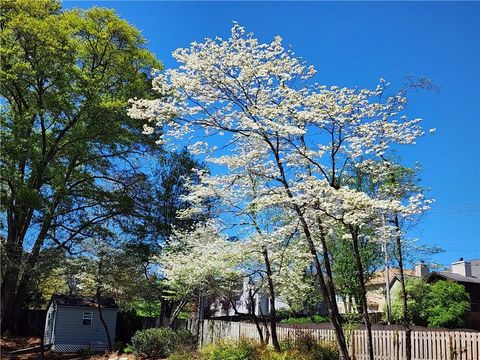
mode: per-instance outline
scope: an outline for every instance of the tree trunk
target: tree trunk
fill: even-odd
[[[403,323],[406,329],[406,360],[411,360],[411,336],[410,319],[408,310],[407,297],[405,286],[405,281],[403,263],[402,247],[400,229],[398,216],[396,213],[394,217],[394,222],[396,229],[397,233],[396,240],[396,250],[397,254],[400,279],[401,289],[403,308]]]
[[[272,344],[276,352],[280,352],[280,345],[278,340],[276,328],[277,322],[277,315],[276,311],[275,302],[276,297],[273,283],[271,266],[267,251],[264,247],[263,254],[266,267],[267,279],[269,289],[270,311],[269,316],[270,314],[270,323],[272,340]]]
[[[262,328],[261,328],[258,317],[255,313],[254,295],[251,289],[249,289],[249,294],[248,292],[250,302],[249,311],[250,313],[253,317],[255,325],[256,325],[257,331],[259,335],[260,341],[262,345],[268,345],[265,342]]]
[[[308,242],[309,247],[314,263],[316,270],[316,278],[320,288],[323,297],[326,302],[332,324],[334,326],[336,338],[340,353],[340,359],[345,360],[349,360],[348,348],[346,342],[346,340],[341,323],[341,318],[335,298],[332,299],[324,279],[320,262],[318,258],[317,252],[314,245],[313,240],[310,239]]]
[[[103,317],[102,307],[101,302],[101,293],[99,288],[97,288],[96,301],[97,299],[97,309],[99,314],[99,318],[101,322],[105,332],[107,338],[108,346],[108,351],[110,351],[111,352],[113,348],[111,336],[107,325]]]
[[[261,316],[262,322],[264,326],[266,334],[265,335],[265,343],[268,344],[269,342],[270,337],[270,333],[266,319],[265,315],[264,315],[262,310],[260,306],[259,308],[260,316]]]
[[[342,343],[344,354],[348,355],[348,348],[341,323],[342,323],[342,318],[338,308],[336,297],[336,293],[334,285],[328,248],[325,234],[321,219],[317,216],[317,222],[319,230],[321,245],[326,274],[324,277],[326,279],[325,284],[328,293],[331,299],[332,317],[332,322],[337,329],[341,330],[341,334],[343,337],[343,345]],[[315,256],[319,268],[320,268],[320,264],[318,260],[318,256]],[[335,322],[333,322],[333,318],[335,318]]]
[[[367,339],[368,355],[370,360],[374,360],[374,354],[372,334],[371,327],[371,323],[368,312],[368,307],[363,267],[361,259],[361,256],[358,244],[358,236],[359,236],[357,227],[350,226],[350,232],[352,236],[353,247],[355,260],[358,273],[360,292],[361,302],[364,318],[365,323],[367,330]]]
[[[169,321],[169,328],[173,328],[174,323],[184,306],[186,305],[187,301],[186,299],[182,299],[178,305],[172,313],[172,314]]]
[[[341,360],[350,360],[350,358],[343,329],[341,323],[341,318],[336,301],[335,294],[330,291],[326,283],[311,232],[308,224],[299,205],[294,200],[294,196],[290,188],[278,150],[272,142],[265,135],[264,139],[267,143],[272,151],[280,174],[280,180],[285,190],[287,197],[293,201],[292,207],[296,214],[300,222],[301,227],[308,245],[310,253],[316,269],[316,276],[320,289],[322,295],[327,304],[332,324],[334,327]],[[328,257],[328,252],[325,244],[322,243],[322,250]],[[332,278],[328,278],[329,282],[333,284]]]
[[[22,262],[23,248],[15,242],[7,239],[7,243],[5,245],[5,251],[7,259],[1,285],[1,330],[2,334],[12,333],[13,331],[14,320],[16,316],[15,308],[17,303],[16,299],[18,283],[20,275],[20,270]]]
[[[36,265],[43,245],[51,225],[52,218],[51,214],[47,214],[43,220],[41,228],[26,262],[23,273],[20,272],[23,262],[23,241],[31,218],[28,212],[27,216],[14,215],[16,212],[8,212],[13,218],[9,219],[8,228],[9,234],[5,245],[5,249],[7,260],[7,264],[4,275],[2,279],[1,291],[2,295],[1,300],[1,304],[2,334],[6,332],[13,331],[14,320],[24,305],[26,299],[28,286],[31,282],[32,272]],[[17,224],[23,219],[22,225]],[[17,221],[12,219],[19,217]],[[19,226],[22,230],[16,230]]]

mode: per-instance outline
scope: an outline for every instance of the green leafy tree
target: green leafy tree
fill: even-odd
[[[406,289],[409,317],[414,324],[422,326],[455,328],[463,325],[466,317],[470,309],[470,303],[469,296],[463,285],[450,281],[441,280],[429,285],[424,280],[411,278],[406,281],[405,291]],[[400,289],[393,294],[392,309],[392,318],[397,322],[403,322],[403,312],[402,295]]]
[[[126,111],[129,99],[135,96],[150,96],[150,76],[152,68],[161,68],[160,64],[145,47],[145,42],[139,31],[117,16],[114,11],[100,8],[62,11],[59,2],[54,0],[19,1],[2,1],[0,13],[0,58],[2,65],[0,76],[0,93],[2,106],[0,114],[1,148],[1,200],[6,229],[2,253],[7,260],[2,262],[1,303],[2,331],[8,330],[16,313],[25,302],[28,287],[42,250],[46,244],[69,250],[84,239],[93,238],[106,222],[133,212],[135,203],[132,199],[138,168],[135,159],[153,144],[153,136],[142,135],[142,124],[128,117]],[[27,241],[31,250],[25,257],[24,246]]]
[[[362,313],[361,306],[361,299],[358,281],[358,271],[355,262],[351,241],[340,238],[334,241],[330,246],[331,252],[333,259],[333,272],[335,284],[339,294],[344,300],[345,304],[353,305],[355,308],[350,307],[346,310]],[[370,280],[377,269],[382,265],[383,261],[381,247],[381,243],[369,241],[366,236],[360,238],[359,245],[361,259],[364,271],[364,278],[367,283]]]
[[[430,292],[429,284],[428,284],[421,279],[409,278],[405,282],[405,289],[407,300],[407,306],[409,318],[411,322],[416,325],[423,326],[427,326],[426,313],[428,296]],[[402,292],[400,287],[397,287],[392,295],[392,319],[396,322],[401,324],[404,320],[404,309]]]
[[[426,313],[429,327],[444,327],[453,328],[462,327],[466,317],[470,310],[470,298],[463,285],[450,281],[438,281],[430,286],[430,292],[428,297]]]

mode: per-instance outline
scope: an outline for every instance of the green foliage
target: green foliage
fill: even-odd
[[[293,344],[288,344],[287,349],[287,359],[296,359],[295,354],[301,359],[310,360],[329,360],[338,359],[339,355],[338,351],[334,343],[316,340],[310,333],[300,331],[296,335]]]
[[[201,355],[197,352],[191,352],[179,351],[175,351],[167,358],[170,360],[201,360]]]
[[[450,281],[439,281],[431,285],[428,300],[428,306],[426,311],[428,322],[428,326],[433,327],[446,327],[453,328],[463,326],[465,318],[470,310],[470,300],[468,294],[465,290],[464,286]]]
[[[263,348],[258,342],[246,339],[241,339],[237,342],[233,341],[224,341],[204,347],[201,351],[202,359],[209,360],[252,360],[259,359],[262,352]]]
[[[434,327],[446,327],[453,328],[462,326],[467,315],[470,309],[470,303],[468,294],[465,290],[464,286],[451,281],[438,281],[433,284],[428,284],[420,279],[407,279],[406,284],[407,302],[410,318],[415,325]],[[401,322],[403,318],[403,308],[400,289],[393,293],[392,306],[392,318],[397,322]]]
[[[239,341],[224,341],[214,344],[208,345],[201,349],[199,354],[183,357],[185,359],[220,360],[337,360],[339,355],[337,350],[335,344],[327,342],[320,342],[315,339],[308,333],[299,332],[296,336],[296,340],[290,344],[284,342],[281,344],[282,352],[275,352],[273,348],[248,339],[242,339]],[[179,356],[173,359],[181,359]]]
[[[185,330],[181,329],[183,330],[179,330],[175,331],[174,339],[175,343],[175,350],[178,351],[189,352],[194,351],[197,347],[198,340],[196,336],[191,333],[190,331]]]
[[[94,355],[94,353],[90,347],[86,347],[88,348],[81,348],[81,349],[77,351],[77,353],[81,359],[88,359]]]
[[[4,271],[9,282],[3,285],[10,293],[31,295],[24,289],[17,291],[18,285],[32,284],[41,249],[47,246],[70,248],[87,239],[104,239],[111,236],[110,222],[135,213],[135,193],[140,182],[138,156],[153,148],[155,136],[142,134],[142,122],[131,119],[127,114],[128,100],[134,96],[151,97],[151,69],[162,67],[153,54],[146,49],[145,41],[140,32],[118,16],[113,10],[95,7],[85,10],[62,10],[60,0],[16,0],[2,2],[0,10],[0,99],[2,106],[0,113],[0,146],[1,160],[0,199],[2,210],[6,212],[7,231],[5,256],[8,260]],[[20,259],[27,231],[32,244],[28,259]],[[10,312],[12,304],[2,303],[2,311]],[[24,303],[12,296],[9,301]]]
[[[349,324],[353,326],[354,326],[363,322],[364,319],[362,314],[360,313],[355,313],[351,312],[353,313],[347,313],[342,315],[343,318],[345,322],[345,324]]]
[[[125,354],[133,354],[134,352],[134,350],[131,345],[126,345],[128,346],[124,347],[123,352]]]
[[[320,315],[314,315],[311,317],[306,317],[308,316],[300,317],[290,317],[286,319],[284,319],[280,321],[281,323],[292,324],[300,324],[317,323],[321,323],[328,322],[330,321],[328,317]]]
[[[160,309],[161,305],[159,300],[152,300],[141,299],[134,301],[128,305],[133,309],[134,309],[137,315],[143,317],[155,317],[160,315]]]
[[[134,354],[154,359],[168,357],[173,351],[188,352],[192,352],[196,347],[197,342],[196,337],[186,330],[174,331],[168,328],[154,328],[137,331],[131,339],[131,348]]]
[[[330,247],[331,252],[334,259],[332,270],[335,284],[339,295],[346,299],[353,300],[355,304],[360,304],[360,292],[358,280],[358,274],[352,246],[352,241],[347,239],[343,239],[340,231],[339,238],[331,242]],[[366,283],[371,278],[373,274],[383,262],[380,243],[369,241],[367,236],[363,236],[359,238],[359,247],[361,260],[364,268],[364,276]]]
[[[406,278],[405,288],[407,296],[407,303],[410,320],[416,325],[423,326],[427,325],[426,315],[427,299],[429,292],[429,285],[421,279]],[[403,306],[400,286],[399,285],[392,294],[392,319],[396,322],[401,323],[403,319]]]

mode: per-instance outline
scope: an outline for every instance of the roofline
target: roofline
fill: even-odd
[[[80,305],[73,305],[59,304],[58,302],[54,301],[56,295],[57,296],[68,296],[70,295],[65,295],[54,293],[51,297],[47,305],[46,309],[48,310],[51,304],[54,302],[57,307],[70,307],[85,308],[89,308],[98,309],[98,306]],[[114,309],[119,310],[119,306],[113,298],[113,301],[115,305],[113,306],[108,306],[102,305],[100,306],[102,310],[107,309]],[[82,297],[84,296],[80,296],[78,297]]]
[[[432,272],[426,276],[425,279],[426,281],[430,280],[431,277],[437,275],[442,278],[449,281],[453,281],[458,283],[467,284],[476,284],[480,285],[480,283],[466,280],[466,281],[454,279],[455,278],[451,278],[441,272]],[[455,274],[458,275],[463,276],[460,274]],[[476,279],[478,278],[473,278]]]

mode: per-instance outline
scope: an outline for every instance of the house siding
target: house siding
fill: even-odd
[[[70,307],[58,306],[56,314],[55,329],[54,334],[55,338],[54,343],[56,345],[62,344],[83,345],[92,345],[100,342],[106,344],[108,343],[107,337],[99,316],[98,310],[94,308],[80,307]],[[112,342],[114,341],[116,320],[117,309],[104,308],[102,311],[103,316],[108,328]],[[84,312],[92,312],[93,317],[91,326],[83,325],[82,321]]]

